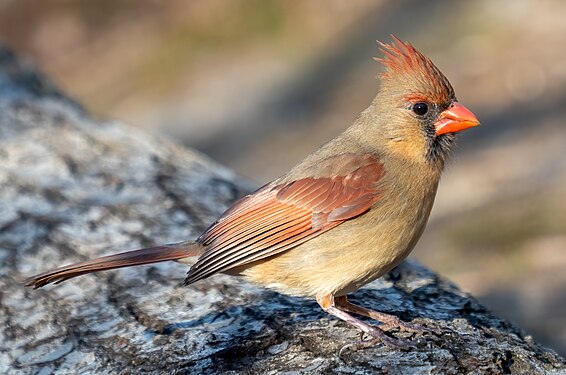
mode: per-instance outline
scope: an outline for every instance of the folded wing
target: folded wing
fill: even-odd
[[[343,154],[323,161],[325,169],[339,173],[328,177],[309,177],[290,182],[266,185],[255,192],[241,199],[228,210],[198,238],[197,242],[207,247],[205,252],[191,268],[184,284],[189,284],[218,272],[222,272],[275,255],[298,245],[350,219],[366,212],[379,198],[377,183],[383,175],[383,166],[375,157],[367,155]]]

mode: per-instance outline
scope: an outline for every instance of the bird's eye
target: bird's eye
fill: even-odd
[[[427,104],[423,102],[419,102],[419,103],[414,104],[412,108],[413,112],[418,115],[421,116],[425,115],[428,111],[428,109],[429,109]]]

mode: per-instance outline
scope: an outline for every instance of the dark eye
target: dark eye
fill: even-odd
[[[421,116],[425,115],[428,111],[428,109],[429,109],[427,104],[422,102],[421,102],[414,104],[412,109],[414,113],[420,116]]]

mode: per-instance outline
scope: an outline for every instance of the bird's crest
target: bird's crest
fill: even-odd
[[[374,59],[384,65],[388,69],[380,76],[385,79],[397,76],[407,76],[417,80],[426,84],[432,84],[432,93],[435,97],[442,96],[453,96],[454,92],[448,80],[433,63],[433,62],[421,53],[408,42],[404,42],[395,36],[391,35],[395,43],[389,44],[377,41],[381,47],[380,50],[384,55],[383,59],[375,57]]]

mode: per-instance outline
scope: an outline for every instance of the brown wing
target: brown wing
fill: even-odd
[[[287,183],[266,185],[254,193],[241,199],[199,237],[197,242],[207,247],[205,252],[191,268],[185,281],[186,285],[216,273],[224,271],[274,255],[296,246],[350,219],[366,212],[379,197],[375,184],[383,176],[383,166],[373,157],[366,155],[343,154],[335,158],[337,170],[343,172],[346,158],[349,172],[343,175],[319,178],[310,177]],[[332,159],[324,162],[332,164]]]

